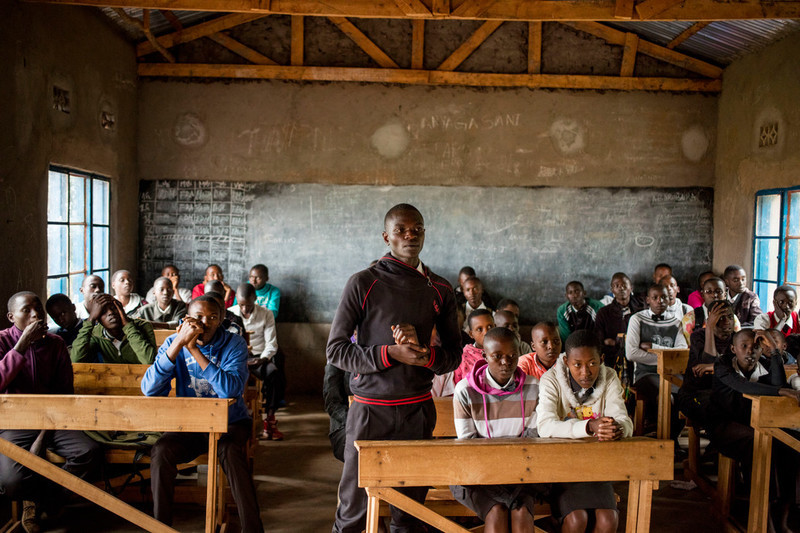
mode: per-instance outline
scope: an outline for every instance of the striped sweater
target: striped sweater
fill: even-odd
[[[487,363],[480,359],[466,378],[457,384],[454,395],[454,420],[458,438],[521,437],[536,437],[536,409],[538,393],[538,380],[532,376],[527,376],[518,367],[512,380],[503,387],[489,375]]]
[[[687,342],[682,333],[681,319],[667,312],[662,315],[655,316],[649,308],[632,315],[629,322],[626,338],[626,358],[635,363],[634,382],[649,374],[657,374],[657,356],[641,348],[640,344],[644,342],[652,343],[652,348],[687,348]]]

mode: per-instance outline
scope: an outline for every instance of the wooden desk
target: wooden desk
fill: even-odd
[[[683,382],[682,376],[687,366],[689,355],[689,349],[652,349],[647,351],[654,354],[658,357],[657,370],[659,377],[659,386],[657,432],[657,439],[670,439],[671,413],[672,406],[671,399],[671,385],[681,386]]]
[[[769,499],[770,466],[772,451],[772,439],[776,438],[800,453],[800,442],[781,428],[792,427],[800,427],[800,409],[794,399],[784,397],[744,395],[752,401],[751,422],[754,432],[753,466],[750,497],[750,506],[747,531],[751,533],[759,533],[767,531],[767,519]]]
[[[645,532],[649,530],[652,491],[660,480],[673,480],[673,444],[668,441],[639,438],[610,442],[599,442],[591,438],[578,440],[560,439],[494,439],[387,441],[358,441],[354,444],[359,451],[359,486],[366,489],[368,496],[367,533],[377,533],[380,501],[384,500],[447,533],[467,533],[465,529],[397,491],[393,487],[459,484],[464,485],[585,481],[629,481],[627,532]],[[581,468],[575,468],[575,457],[590,457],[591,461],[582,463]],[[499,470],[493,465],[497,457],[504,457],[505,467]]]
[[[221,399],[126,396],[47,395],[0,394],[0,430],[11,429],[34,430],[94,430],[209,432],[208,477],[206,501],[206,533],[213,533],[216,521],[217,442],[221,434],[228,430],[228,406],[233,400]],[[146,530],[154,532],[174,532],[175,530],[102,490],[18,446],[0,437],[0,453]]]

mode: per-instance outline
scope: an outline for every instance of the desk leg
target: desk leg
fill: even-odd
[[[649,530],[652,500],[652,493],[656,482],[652,481],[631,480],[629,483],[629,491],[627,504],[626,533],[647,533]]]
[[[626,533],[635,533],[636,531],[639,507],[640,481],[632,480],[629,483],[629,487],[627,503],[626,522]]]
[[[658,417],[657,422],[657,439],[670,439],[671,412],[671,383],[659,375]]]
[[[366,491],[368,496],[367,515],[366,533],[378,533],[380,515],[379,511],[380,505],[380,499],[376,496],[372,494],[371,490],[367,487]]]
[[[752,533],[759,533],[767,530],[770,468],[771,460],[771,436],[755,427],[754,429],[753,466],[750,499],[750,507],[747,532]]]
[[[206,518],[205,533],[214,533],[216,528],[217,496],[217,485],[218,481],[217,470],[218,466],[217,449],[217,445],[220,434],[214,433],[209,433],[208,464],[207,494],[206,509]]]

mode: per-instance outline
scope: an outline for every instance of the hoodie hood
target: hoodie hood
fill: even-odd
[[[466,376],[471,387],[482,395],[490,394],[500,396],[513,394],[519,392],[523,386],[525,381],[526,375],[518,366],[516,369],[513,378],[515,384],[513,390],[506,390],[494,388],[488,381],[486,368],[488,364],[484,359],[475,362],[471,372]]]
[[[604,365],[601,366],[597,379],[594,384],[592,393],[582,402],[579,402],[572,388],[569,377],[569,370],[564,361],[564,356],[559,356],[558,360],[548,372],[553,372],[560,385],[561,390],[567,399],[570,406],[573,409],[582,405],[590,405],[598,401],[604,394],[609,382],[609,373],[613,373],[614,370]]]

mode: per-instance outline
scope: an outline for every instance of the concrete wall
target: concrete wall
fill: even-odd
[[[112,222],[111,268],[136,268],[137,202],[136,142],[137,90],[136,64],[132,45],[114,31],[96,8],[60,7],[12,2],[0,3],[0,87],[0,206],[4,254],[0,255],[0,302],[4,302],[14,292],[25,289],[45,295],[47,248],[46,230],[47,208],[47,170],[50,163],[103,174],[112,180]],[[53,109],[53,84],[70,90],[70,114]],[[116,115],[116,131],[112,133],[100,127],[100,110],[109,110]]]
[[[724,72],[723,88],[719,103],[719,110],[714,219],[714,267],[722,270],[730,263],[742,264],[752,275],[752,245],[754,218],[754,194],[759,190],[800,185],[800,86],[800,35],[795,35],[775,44],[756,54],[748,56],[730,65]],[[761,124],[778,122],[778,145],[766,148],[759,148],[758,138]]]

